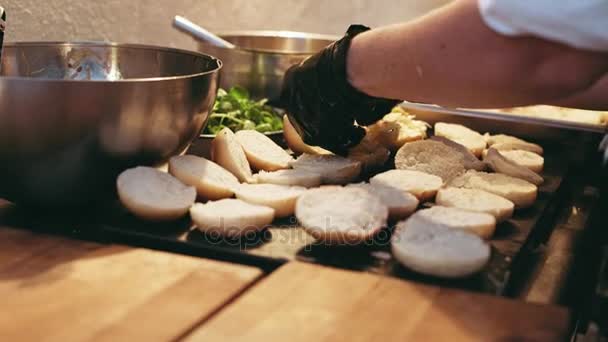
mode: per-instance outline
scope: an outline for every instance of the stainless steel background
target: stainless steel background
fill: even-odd
[[[281,31],[235,31],[218,33],[219,36],[236,45],[237,49],[220,48],[206,43],[199,44],[199,51],[215,56],[224,62],[224,66],[221,71],[220,86],[227,89],[232,86],[238,85],[248,89],[253,98],[266,98],[275,99],[279,97],[283,77],[287,69],[292,65],[300,62],[307,57],[328,45],[338,37],[327,35]]]

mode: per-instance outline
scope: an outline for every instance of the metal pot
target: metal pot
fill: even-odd
[[[126,168],[138,165],[157,165],[186,149],[205,124],[215,99],[221,62],[215,58],[197,53],[173,49],[134,45],[123,45],[100,43],[44,43],[9,44],[4,47],[0,83],[0,196],[9,200],[42,206],[59,206],[84,204],[114,193],[116,175]]]
[[[220,87],[227,88],[236,85],[246,88],[254,98],[266,98],[275,99],[279,97],[283,77],[287,69],[292,65],[298,63],[336,40],[335,36],[316,34],[285,31],[234,31],[217,34],[238,47],[234,49],[221,48],[205,43],[199,43],[199,51],[218,57],[224,63],[220,79]]]

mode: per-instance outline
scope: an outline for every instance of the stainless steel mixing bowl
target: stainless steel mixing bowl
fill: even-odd
[[[186,149],[205,124],[215,99],[221,62],[216,58],[194,52],[146,46],[97,43],[17,43],[4,46],[0,83],[0,196],[12,201],[44,206],[82,205],[101,199],[114,192],[116,175],[130,166],[159,164]]]
[[[246,88],[254,98],[264,98],[277,99],[280,94],[282,80],[286,70],[292,65],[298,63],[336,40],[336,36],[285,31],[235,31],[231,32],[217,33],[220,37],[236,45],[236,49],[221,48],[205,43],[199,43],[199,51],[213,55],[221,59],[224,65],[221,72],[220,87],[227,88],[236,85]]]

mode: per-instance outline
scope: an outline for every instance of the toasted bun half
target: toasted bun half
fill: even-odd
[[[513,177],[522,179],[539,186],[544,181],[542,177],[533,171],[506,158],[499,152],[493,148],[489,148],[483,162],[486,162],[493,171],[505,174]]]
[[[237,140],[235,135],[229,128],[225,128],[218,132],[212,143],[212,158],[216,163],[232,173],[241,182],[253,182],[251,168],[243,148]]]
[[[440,142],[431,140],[423,140],[404,144],[398,151],[395,157],[395,165],[397,169],[404,170],[418,171],[438,176],[446,182],[462,174],[466,171],[464,157],[452,148]]]
[[[484,190],[448,187],[439,190],[436,196],[436,203],[441,206],[458,208],[460,209],[490,214],[494,216],[497,222],[502,222],[512,217],[514,210],[514,204],[507,199]]]
[[[307,232],[317,239],[330,244],[355,244],[369,240],[386,225],[389,211],[379,198],[362,189],[357,188],[328,187],[309,190],[297,199],[295,214],[298,220]]]
[[[190,215],[192,220],[199,230],[205,233],[231,237],[238,237],[250,232],[255,232],[259,231],[272,222],[274,218],[274,209],[264,206],[251,204],[238,199],[223,199],[218,201],[210,201],[205,204],[199,203],[194,204],[190,209]]]
[[[438,224],[434,224],[414,214],[409,219],[398,224],[391,240],[392,252],[396,260],[406,267],[417,272],[433,276],[447,278],[461,278],[470,276],[482,270],[489,261],[491,254],[491,248],[480,237],[461,230],[449,228]]]
[[[185,184],[195,187],[199,196],[208,200],[216,200],[224,198],[231,198],[234,194],[233,189],[239,185],[238,179],[230,172],[213,162],[204,158],[192,155],[173,156],[169,162],[169,173]]]
[[[544,166],[544,158],[537,154],[529,151],[514,149],[512,150],[498,150],[502,156],[518,165],[525,167],[538,174],[542,173]]]
[[[471,169],[479,171],[483,171],[487,169],[487,165],[470,152],[466,147],[452,140],[439,136],[433,136],[429,139],[440,142],[452,148],[463,156],[463,164],[466,169]]]
[[[298,169],[288,169],[284,170],[280,170],[271,172],[261,171],[253,177],[257,178],[257,183],[275,184],[280,185],[300,186],[308,188],[316,187],[320,186],[322,181],[319,173]]]
[[[492,173],[480,172],[469,170],[467,173],[452,180],[448,185],[453,187],[483,190],[505,198],[513,202],[516,208],[526,208],[533,205],[537,197],[538,188],[533,184],[524,180],[503,174],[497,173]]]
[[[274,171],[289,168],[289,163],[294,160],[286,151],[264,134],[254,130],[242,130],[235,133],[235,137],[242,147],[249,163],[252,167],[258,170]]]
[[[462,125],[438,122],[440,123],[435,123],[434,130],[435,135],[444,137],[454,141],[464,146],[477,157],[481,156],[482,152],[486,147],[486,140],[481,134]]]
[[[174,177],[166,173],[150,167],[136,167],[122,172],[117,179],[117,190],[120,201],[129,212],[142,219],[154,221],[161,221],[174,220],[183,217],[194,202],[196,198],[196,189],[191,186],[187,186]]]
[[[417,197],[421,202],[431,200],[434,198],[438,190],[443,186],[443,182],[440,177],[429,174],[423,172],[407,170],[390,170],[376,175],[369,180],[372,185],[388,186],[410,193]]]
[[[286,217],[294,214],[296,201],[306,190],[306,188],[302,187],[270,184],[243,184],[235,188],[236,197],[248,203],[262,205],[275,209],[275,217]]]
[[[322,182],[326,184],[346,184],[355,181],[359,176],[361,172],[361,164],[360,162],[334,155],[319,155],[303,154],[290,164],[294,169],[317,173],[321,175]]]
[[[486,213],[470,211],[451,207],[446,207],[437,205],[430,208],[419,210],[416,214],[418,218],[425,220],[431,223],[448,227],[454,229],[460,229],[476,235],[484,239],[490,239],[494,233],[496,226],[496,220],[494,216]]]
[[[389,209],[389,219],[393,221],[402,220],[410,216],[415,211],[418,206],[419,202],[417,198],[409,192],[405,192],[393,187],[377,184],[375,185],[366,183],[349,184],[347,187],[361,188],[378,197]]]

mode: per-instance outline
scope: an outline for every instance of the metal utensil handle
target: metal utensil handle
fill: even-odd
[[[174,26],[179,29],[184,31],[190,34],[196,38],[207,42],[215,46],[225,48],[232,49],[236,46],[207,30],[183,17],[179,16],[174,16]]]
[[[6,12],[3,7],[0,6],[0,60],[1,62],[2,50],[3,46],[4,34],[6,26]]]

